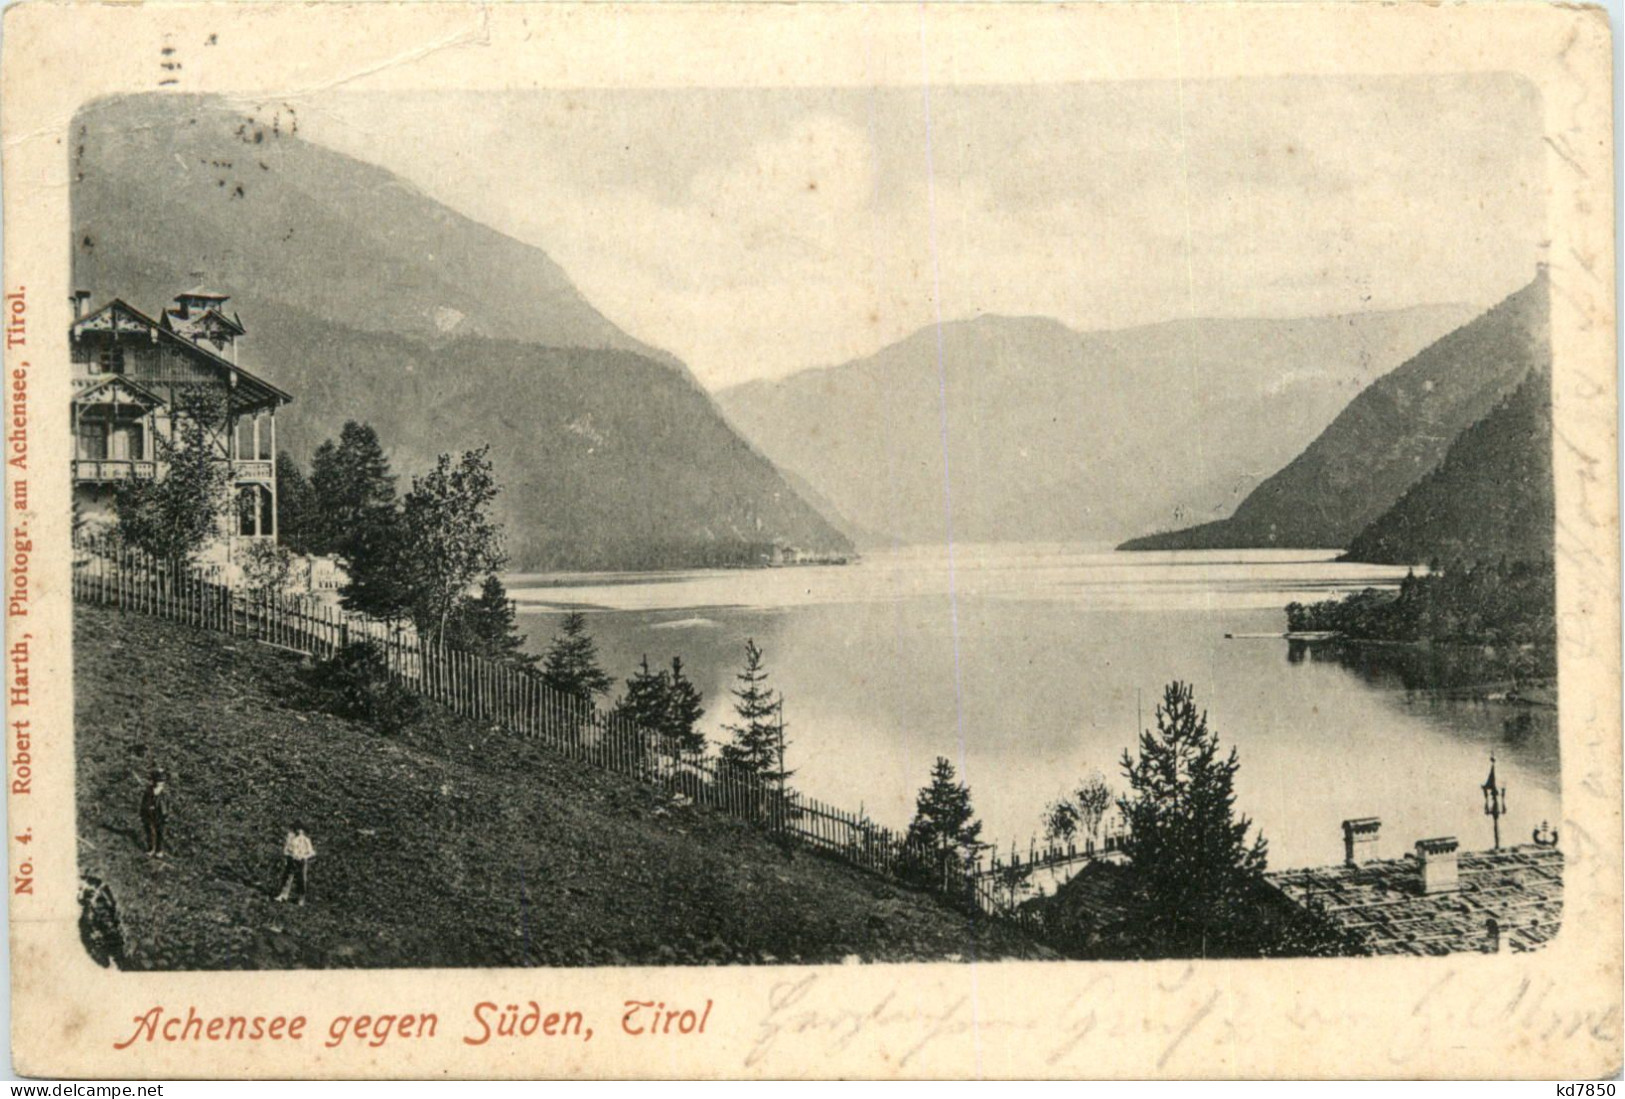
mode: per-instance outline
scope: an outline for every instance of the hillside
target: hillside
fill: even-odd
[[[422,471],[438,452],[491,443],[506,489],[498,508],[510,531],[514,568],[616,568],[752,562],[772,542],[843,552],[851,546],[767,461],[739,439],[679,362],[623,333],[590,305],[546,254],[460,216],[386,171],[305,142],[286,106],[231,111],[218,101],[176,96],[137,96],[95,103],[77,118],[72,201],[74,282],[97,304],[116,296],[150,312],[199,281],[227,295],[246,328],[241,363],[292,393],[296,401],[279,419],[279,443],[302,461],[349,418],[375,423],[399,473]]]
[[[78,141],[73,157],[74,273],[80,287],[156,306],[199,280],[233,296],[249,330],[247,347],[256,347],[261,305],[285,306],[360,330],[431,340],[453,335],[505,338],[553,346],[606,347],[660,355],[621,331],[588,304],[548,255],[459,215],[388,171],[301,140],[294,110],[274,103],[237,109],[211,97],[143,94],[91,103],[74,122]],[[262,355],[267,369],[280,364]]]
[[[1548,280],[1543,270],[1531,284],[1438,341],[1362,391],[1304,451],[1252,492],[1228,519],[1183,530],[1133,539],[1121,548],[1140,550],[1253,547],[1344,547],[1399,500],[1402,495],[1442,461],[1453,442],[1472,425],[1483,419],[1533,371],[1550,371]]]
[[[578,765],[435,708],[397,737],[305,709],[296,659],[250,641],[102,608],[75,607],[76,796],[80,871],[109,885],[121,919],[125,969],[193,969],[815,963],[1053,956],[1002,928],[965,918],[926,897],[799,850],[785,851],[750,826],[674,802],[651,788]],[[142,776],[153,765],[167,768],[173,785],[172,859],[151,860],[142,852],[137,815]],[[301,820],[317,847],[308,907],[273,902],[283,830]]]
[[[1350,543],[1346,558],[1362,562],[1407,564],[1434,560],[1466,564],[1511,561],[1541,562],[1554,556],[1555,510],[1552,458],[1552,416],[1549,374],[1537,370],[1487,416],[1462,434],[1452,445],[1442,462]]]
[[[680,373],[647,357],[623,350],[559,348],[470,337],[448,340],[435,347],[390,335],[359,332],[288,311],[272,316],[251,334],[294,361],[338,360],[342,371],[309,371],[285,420],[279,416],[279,444],[306,454],[341,425],[358,392],[377,390],[390,398],[373,403],[364,417],[380,431],[397,470],[423,469],[437,453],[487,440],[504,493],[497,501],[514,567],[521,569],[551,567],[630,569],[746,563],[777,538],[802,547],[849,549],[851,545],[722,420],[707,395]]]
[[[1385,313],[1290,320],[1191,320],[1118,331],[1080,333],[1047,318],[988,316],[927,328],[862,360],[723,390],[717,400],[730,420],[780,468],[804,481],[861,536],[884,542],[926,543],[959,539],[1107,541],[1159,524],[1225,514],[1265,476],[1301,450],[1362,387],[1468,317],[1465,307],[1440,306]]]

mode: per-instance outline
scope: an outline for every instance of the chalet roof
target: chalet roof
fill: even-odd
[[[92,323],[108,314],[121,311],[147,330],[154,339],[166,340],[198,358],[207,365],[235,378],[237,382],[277,403],[288,403],[293,400],[290,394],[208,349],[177,333],[120,299],[114,298],[101,308],[76,320],[70,328],[71,337],[77,339],[82,332],[97,328]],[[116,322],[111,326],[117,330]]]
[[[113,376],[74,394],[72,399],[76,403],[93,403],[92,398],[104,391],[114,392],[122,391],[134,398],[134,403],[143,405],[148,408],[160,407],[166,404],[161,397],[134,381],[122,376]]]
[[[1425,955],[1489,949],[1488,920],[1497,921],[1505,949],[1516,951],[1534,950],[1555,936],[1561,924],[1564,856],[1555,848],[1527,844],[1509,849],[1458,853],[1459,889],[1423,895],[1420,891],[1420,864],[1415,855],[1357,865],[1280,871],[1266,876],[1292,902],[1315,909],[1373,953]]]
[[[202,312],[186,318],[180,318],[172,307],[166,307],[160,322],[166,327],[183,334],[203,327],[205,322],[211,318],[233,331],[234,335],[242,335],[246,332],[237,317],[227,317],[217,306],[210,306]],[[222,295],[219,300],[226,300]]]

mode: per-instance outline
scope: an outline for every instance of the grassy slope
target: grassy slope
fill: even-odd
[[[753,829],[702,810],[676,807],[653,789],[569,763],[527,743],[435,710],[397,738],[303,708],[296,658],[251,642],[101,608],[78,607],[75,639],[80,868],[109,882],[119,903],[129,968],[213,968],[673,964],[912,959],[1050,956],[1007,931],[950,911],[927,898],[801,851],[787,853]],[[150,861],[137,840],[138,773],[157,763],[173,775],[172,860]],[[311,906],[300,909],[271,900],[284,827],[297,816],[318,845]]]

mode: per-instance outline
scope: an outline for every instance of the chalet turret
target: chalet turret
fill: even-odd
[[[220,461],[230,465],[229,498],[221,501],[219,546],[229,562],[246,543],[277,536],[275,461],[277,409],[291,400],[290,395],[239,366],[237,342],[244,330],[238,318],[225,314],[226,295],[196,289],[177,296],[156,320],[118,298],[92,311],[82,291],[74,295],[76,317],[70,328],[74,499],[81,520],[92,525],[113,522],[116,484],[131,480],[163,476],[161,439],[175,440],[177,418],[186,417],[188,407],[218,407],[218,423],[207,425]]]
[[[236,341],[245,333],[240,321],[234,314],[228,318],[224,307],[230,296],[198,288],[178,295],[163,312],[160,323],[168,330],[200,346],[206,347],[229,362],[237,362]]]

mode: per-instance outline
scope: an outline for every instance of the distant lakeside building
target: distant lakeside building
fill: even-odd
[[[762,557],[761,563],[769,567],[787,567],[803,565],[847,565],[852,555],[833,551],[808,550],[784,543],[774,542]]]
[[[218,536],[201,557],[211,563],[229,565],[239,562],[248,545],[277,539],[276,413],[292,396],[238,365],[238,343],[245,331],[239,318],[224,311],[229,296],[195,288],[174,298],[156,320],[117,298],[91,312],[86,291],[72,296],[74,319],[70,329],[72,371],[71,424],[74,446],[72,465],[73,498],[80,520],[92,527],[115,524],[115,495],[118,484],[163,476],[158,438],[174,439],[189,391],[216,399],[226,415],[213,429],[211,443],[220,462],[229,466],[228,497],[220,502]]]

